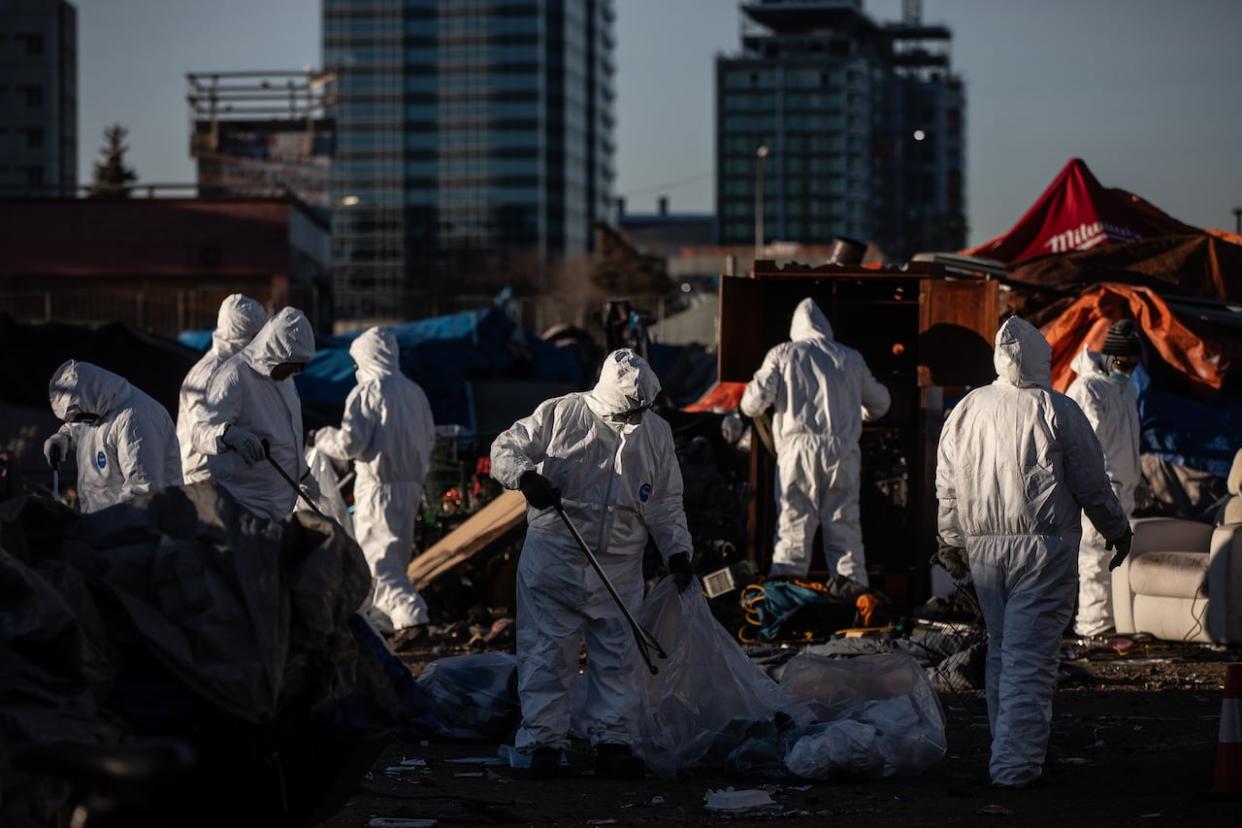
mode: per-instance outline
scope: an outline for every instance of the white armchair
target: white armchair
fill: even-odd
[[[1147,632],[1162,640],[1242,644],[1242,451],[1238,451],[1228,481],[1229,500],[1219,510],[1215,524],[1163,518],[1140,519],[1134,522],[1135,538],[1128,559],[1112,573],[1113,610],[1117,633]]]

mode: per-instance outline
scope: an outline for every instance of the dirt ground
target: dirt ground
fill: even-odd
[[[451,764],[451,758],[494,756],[497,745],[393,744],[347,807],[325,825],[335,828],[361,828],[373,817],[440,818],[440,824],[561,826],[750,824],[776,821],[783,825],[804,826],[863,822],[878,825],[1148,825],[1182,823],[1209,826],[1242,825],[1242,804],[1214,800],[1206,795],[1211,787],[1225,666],[1219,654],[1189,649],[1169,657],[1065,662],[1055,703],[1051,746],[1044,779],[1030,790],[996,790],[986,782],[989,744],[986,706],[981,694],[942,694],[948,725],[948,753],[941,763],[920,778],[860,783],[785,784],[768,788],[784,813],[779,817],[725,819],[703,809],[703,796],[709,789],[758,787],[753,780],[728,779],[723,773],[699,771],[676,780],[606,781],[592,778],[586,759],[566,779],[533,782],[514,770]],[[412,758],[425,759],[427,770],[398,776],[384,774],[384,768]],[[489,814],[468,810],[480,801],[504,803]]]

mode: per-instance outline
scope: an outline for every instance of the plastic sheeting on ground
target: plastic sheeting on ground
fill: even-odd
[[[665,648],[669,658],[657,661],[659,674],[636,676],[633,743],[651,770],[664,777],[701,764],[754,776],[855,776],[878,777],[919,773],[943,757],[946,742],[943,713],[921,665],[905,654],[888,654],[840,660],[800,654],[786,664],[779,684],[749,657],[712,615],[700,590],[693,588],[681,595],[668,577],[652,588],[639,613],[639,620]],[[516,728],[515,658],[496,653],[443,659],[430,666],[418,682],[438,703],[432,718],[444,724],[436,731],[443,737],[492,741],[499,730]],[[581,737],[590,730],[584,674],[577,684],[573,734]],[[846,731],[852,736],[849,745],[835,745]],[[851,722],[834,731],[829,724]]]
[[[417,679],[417,684],[426,694],[431,704],[430,712],[422,722],[434,736],[451,740],[501,742],[510,739],[520,720],[520,706],[517,696],[517,662],[515,656],[501,651],[474,655],[458,656],[441,659],[431,664]]]

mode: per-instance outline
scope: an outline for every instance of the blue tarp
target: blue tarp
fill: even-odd
[[[1206,403],[1155,386],[1141,364],[1132,376],[1138,392],[1142,433],[1141,450],[1145,453],[1154,453],[1173,463],[1210,473],[1223,478],[1227,477],[1235,454],[1242,445],[1242,398],[1226,396],[1212,403]]]
[[[402,370],[427,393],[437,425],[456,424],[472,431],[476,428],[470,380],[497,377],[562,382],[582,387],[585,381],[578,362],[569,351],[557,348],[528,331],[518,328],[501,308],[495,307],[407,323],[391,328],[401,348]],[[295,381],[300,395],[305,402],[340,406],[356,383],[348,346],[361,331],[317,339],[315,356]],[[205,351],[210,345],[210,331],[182,332],[180,342]]]

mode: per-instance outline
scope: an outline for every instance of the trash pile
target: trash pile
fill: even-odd
[[[29,772],[23,754],[50,743],[118,749],[147,739],[178,743],[196,758],[194,767],[178,785],[164,824],[211,824],[228,803],[246,802],[254,819],[306,825],[339,809],[404,713],[398,684],[387,672],[384,645],[356,612],[367,594],[370,577],[360,549],[337,525],[302,510],[280,524],[267,522],[238,507],[225,491],[208,482],[150,495],[84,517],[42,497],[15,498],[0,505],[0,673],[0,774],[4,824],[46,825],[68,794],[51,776]]]
[[[946,750],[944,714],[923,668],[908,654],[892,653],[837,660],[809,653],[798,654],[781,666],[779,683],[754,662],[712,615],[707,602],[696,588],[679,595],[671,578],[664,579],[649,592],[637,619],[664,647],[668,657],[657,661],[657,675],[644,674],[632,742],[653,773],[666,777],[697,766],[720,768],[750,777],[823,779],[838,778],[882,778],[920,773],[942,758]],[[503,652],[445,658],[431,665],[417,681],[431,699],[435,735],[456,740],[507,741],[519,724],[520,710],[516,689],[516,658]],[[586,676],[578,682],[572,736],[586,739],[591,714],[586,704]],[[509,748],[501,751],[516,767],[523,761]]]

